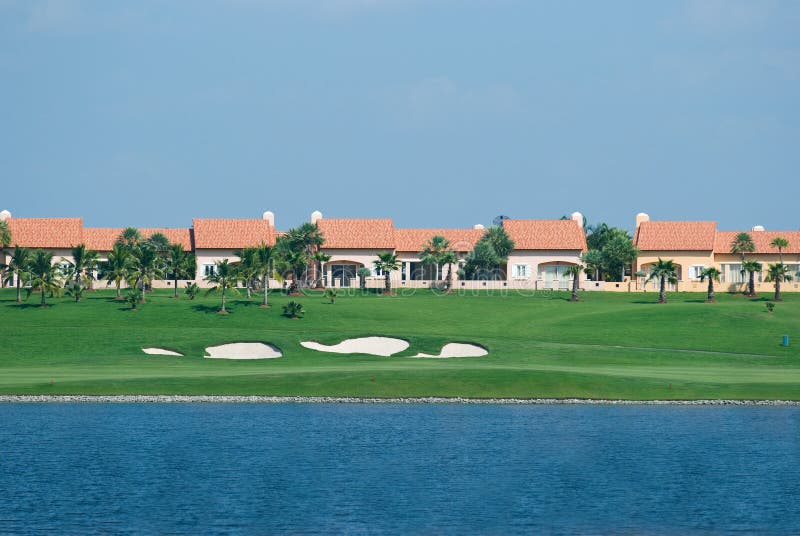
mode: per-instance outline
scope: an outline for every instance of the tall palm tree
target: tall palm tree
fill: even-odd
[[[701,282],[708,278],[707,298],[706,303],[711,303],[715,302],[714,281],[719,281],[721,273],[716,267],[711,266],[705,268],[700,274],[700,278]]]
[[[137,286],[141,285],[141,303],[146,303],[146,292],[147,286],[151,285],[154,280],[163,276],[163,269],[160,262],[160,258],[155,248],[146,243],[142,243],[132,249],[130,264],[130,269],[127,277],[135,283],[130,286]]]
[[[312,281],[316,281],[317,277],[317,262],[314,261],[313,255],[324,243],[324,237],[322,233],[316,225],[308,222],[297,227],[293,228],[286,232],[285,238],[294,249],[302,252],[305,260],[305,284],[308,285]]]
[[[658,303],[667,303],[666,292],[666,282],[673,284],[677,282],[677,267],[673,260],[663,260],[659,257],[657,262],[652,268],[646,282],[648,282],[654,279],[659,279],[660,283],[659,298]]]
[[[763,268],[762,264],[756,260],[751,261],[744,261],[742,265],[744,271],[748,272],[749,276],[748,283],[748,291],[747,295],[751,297],[756,297],[755,286],[755,272],[761,272]]]
[[[779,264],[783,264],[782,254],[782,250],[790,245],[789,244],[788,240],[782,237],[775,237],[770,243],[770,247],[778,249],[779,253]]]
[[[781,263],[768,264],[767,275],[765,279],[768,282],[774,282],[775,292],[773,301],[782,301],[780,285],[782,281],[792,281],[792,276],[789,267]]]
[[[260,307],[265,308],[269,307],[268,299],[269,285],[269,281],[273,271],[273,259],[276,252],[275,248],[263,242],[255,248],[257,270],[256,274],[261,278],[261,282],[263,294],[263,300]]]
[[[441,235],[435,235],[426,243],[422,245],[422,253],[420,253],[419,259],[423,264],[436,267],[436,281],[440,280],[441,273],[445,255],[450,251],[450,241]]]
[[[229,263],[228,259],[215,262],[215,271],[211,274],[203,279],[216,285],[206,291],[206,294],[221,292],[221,308],[218,314],[228,314],[226,307],[226,293],[228,289],[237,294],[236,284],[240,277],[236,266]]]
[[[34,289],[38,289],[41,293],[41,300],[40,305],[46,308],[46,294],[60,294],[61,286],[58,276],[58,267],[52,264],[53,256],[52,252],[47,252],[41,249],[37,249],[33,253],[29,266],[29,270],[31,278],[29,282],[28,298]]]
[[[256,278],[258,270],[256,254],[256,248],[252,247],[248,247],[235,253],[240,258],[239,262],[235,264],[240,279],[244,282],[248,299],[251,299],[252,293],[253,280]]]
[[[324,264],[328,262],[332,257],[326,254],[321,251],[315,251],[312,256],[312,260],[315,264],[317,270],[315,281],[318,288],[323,286],[322,281],[323,268]]]
[[[570,301],[576,302],[579,301],[578,293],[579,291],[579,284],[580,274],[585,270],[585,266],[578,264],[573,264],[566,268],[564,272],[565,276],[572,277],[572,289]]]
[[[581,262],[585,264],[587,269],[593,273],[594,281],[599,281],[600,277],[600,271],[603,264],[603,260],[601,251],[596,249],[591,249],[582,254],[580,258]]]
[[[750,234],[746,232],[740,232],[735,237],[731,243],[731,253],[741,255],[742,264],[746,260],[745,253],[755,253],[756,247]]]
[[[6,220],[0,220],[0,277],[3,281],[3,286],[5,279],[5,248],[12,243],[12,233]]]
[[[126,227],[122,232],[118,238],[117,237],[116,243],[122,244],[130,250],[139,245],[143,238],[141,234],[137,228],[133,227]]]
[[[305,253],[302,249],[298,249],[296,242],[292,241],[288,236],[285,235],[278,238],[276,245],[275,266],[281,278],[285,281],[291,273],[292,282],[287,291],[290,294],[296,294],[299,283],[299,279],[306,269],[307,265],[307,259]]]
[[[121,282],[128,278],[130,269],[131,259],[131,252],[123,243],[115,243],[106,261],[100,264],[100,271],[99,278],[106,280],[108,286],[114,281],[116,288],[116,300],[122,300],[121,287]]]
[[[195,257],[190,253],[185,251],[182,244],[176,244],[169,245],[167,261],[167,271],[173,280],[174,292],[173,298],[178,298],[178,280],[188,278],[194,274],[195,270]]]
[[[8,276],[7,281],[16,277],[16,302],[21,302],[21,283],[23,279],[28,277],[29,267],[32,258],[31,251],[25,247],[15,246],[8,265],[11,275]]]
[[[66,263],[67,267],[66,271],[67,277],[77,283],[87,282],[94,279],[93,272],[97,265],[99,257],[98,252],[88,249],[85,244],[80,244],[71,248],[72,262],[62,257],[62,261]]]
[[[396,255],[391,252],[384,251],[377,254],[379,260],[375,261],[374,264],[375,269],[380,271],[384,274],[385,280],[385,293],[391,293],[391,284],[390,275],[392,271],[397,271],[400,267],[400,263],[398,260]]]

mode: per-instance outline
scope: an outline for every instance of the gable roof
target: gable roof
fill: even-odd
[[[710,251],[714,249],[716,229],[716,222],[710,221],[643,221],[637,227],[634,239],[634,243],[640,251]]]
[[[395,241],[393,224],[391,219],[352,219],[322,218],[317,221],[317,225],[324,238],[323,249],[382,249],[393,250],[395,246]]]
[[[756,247],[755,253],[760,254],[778,254],[778,249],[774,248],[769,245],[776,237],[781,237],[786,239],[789,243],[788,247],[783,249],[783,253],[794,254],[800,253],[800,231],[745,231],[751,236]],[[731,248],[731,244],[737,234],[744,231],[717,231],[715,241],[714,252],[719,254],[730,253]]]
[[[506,219],[502,221],[502,225],[514,243],[514,250],[579,250],[584,252],[587,248],[585,234],[580,224],[574,220],[536,220]]]
[[[82,218],[18,218],[14,217],[6,220],[11,231],[12,245],[30,248],[68,248],[79,245],[82,241]]]
[[[124,230],[123,228],[83,228],[83,240],[88,248],[97,251],[111,251],[114,244]],[[165,235],[172,244],[177,243],[182,245],[185,251],[191,251],[192,247],[190,231],[188,228],[140,228],[139,231],[144,238],[148,238],[154,234],[161,233]]]
[[[261,219],[193,219],[194,245],[196,249],[233,249],[257,246],[263,242],[269,245],[275,245],[275,231],[269,221]]]
[[[418,252],[422,251],[424,244],[428,243],[433,236],[442,236],[450,242],[450,248],[457,252],[466,252],[472,250],[476,242],[480,239],[483,234],[484,230],[480,229],[395,229],[394,232],[396,250],[406,252]]]

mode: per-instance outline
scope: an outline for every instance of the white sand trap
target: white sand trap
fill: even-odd
[[[147,354],[154,355],[180,356],[183,356],[183,354],[169,350],[161,348],[153,347],[147,348],[142,348],[142,351]]]
[[[330,346],[311,341],[304,341],[300,343],[303,347],[319,351],[343,354],[367,354],[379,356],[388,356],[404,350],[409,347],[409,343],[405,340],[385,337],[362,337],[364,338],[348,339],[343,341],[335,345]]]
[[[233,343],[205,348],[207,354],[204,358],[227,359],[263,359],[278,358],[283,355],[278,348],[264,343]]]
[[[487,355],[488,351],[484,348],[473,344],[461,343],[447,343],[442,349],[439,355],[432,355],[423,353],[419,353],[412,357],[433,358],[471,357],[478,357]]]

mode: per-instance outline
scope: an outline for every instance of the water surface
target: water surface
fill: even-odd
[[[537,533],[800,534],[800,407],[564,406],[206,404],[0,404],[0,533],[203,533],[207,534],[316,533],[533,534]]]

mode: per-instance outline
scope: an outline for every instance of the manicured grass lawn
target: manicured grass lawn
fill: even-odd
[[[14,290],[0,290],[0,394],[245,394],[391,397],[414,396],[517,397],[560,397],[650,399],[736,398],[748,399],[800,399],[800,296],[790,294],[768,314],[763,299],[752,300],[739,295],[718,295],[718,304],[705,304],[700,294],[673,294],[668,305],[655,305],[657,294],[586,293],[580,303],[569,303],[567,293],[541,293],[533,296],[507,295],[441,295],[427,291],[391,297],[376,295],[340,296],[333,306],[318,292],[298,299],[308,312],[303,320],[282,318],[280,306],[290,299],[277,293],[271,295],[272,309],[259,309],[259,298],[232,297],[229,316],[217,315],[218,297],[174,300],[168,290],[148,294],[148,302],[135,313],[113,298],[113,291],[96,291],[77,304],[67,298],[50,300],[54,306],[40,310],[37,295],[21,305],[14,302]],[[300,341],[311,339],[330,344],[350,337],[382,335],[407,339],[412,346],[399,356],[420,352],[437,353],[446,342],[477,342],[490,350],[487,357],[433,360],[318,353],[300,346]],[[283,358],[257,361],[203,360],[205,346],[241,341],[264,341],[280,347]],[[141,347],[158,346],[181,351],[186,357],[146,356]],[[782,335],[789,334],[793,345],[787,348],[780,345]]]

